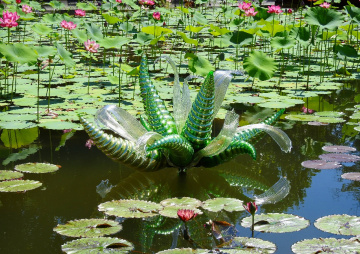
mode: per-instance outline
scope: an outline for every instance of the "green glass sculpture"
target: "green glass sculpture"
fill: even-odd
[[[181,87],[176,67],[170,58],[166,58],[174,70],[175,77],[173,92],[173,115],[168,111],[164,102],[159,95],[149,76],[147,58],[143,56],[140,63],[139,84],[146,117],[141,116],[139,121],[124,110],[114,105],[108,105],[98,111],[94,119],[99,126],[104,126],[119,135],[119,137],[106,133],[99,127],[88,122],[84,117],[80,116],[80,120],[89,136],[97,146],[101,150],[109,157],[136,169],[149,171],[156,170],[166,167],[176,167],[182,170],[196,166],[212,167],[227,161],[241,154],[248,154],[256,160],[256,152],[254,148],[248,141],[261,131],[268,133],[278,144],[283,151],[287,152],[291,151],[291,141],[285,133],[272,125],[285,111],[281,110],[261,123],[238,127],[239,116],[232,111],[228,111],[225,117],[224,124],[218,136],[214,138],[211,134],[213,121],[221,105],[232,77],[232,71],[223,71],[209,72],[202,85],[193,104],[190,99],[190,93],[186,80]]]

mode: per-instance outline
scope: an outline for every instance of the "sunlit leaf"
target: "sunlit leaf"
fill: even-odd
[[[359,235],[360,233],[360,217],[347,215],[348,214],[344,214],[340,215],[333,215],[325,216],[316,220],[313,225],[320,230],[334,234],[345,235]]]
[[[16,165],[15,168],[15,170],[28,173],[45,173],[54,172],[58,170],[60,166],[56,165],[47,163],[26,163],[24,164]]]
[[[96,237],[92,238],[84,238],[76,240],[71,241],[66,243],[61,246],[61,250],[66,253],[76,254],[95,253],[110,253],[108,254],[117,253],[126,253],[130,252],[134,248],[133,244],[125,240],[119,238],[101,237]]]
[[[0,192],[21,192],[25,191],[32,190],[41,186],[43,184],[39,182],[32,180],[12,180],[10,181],[4,181],[0,182]]]

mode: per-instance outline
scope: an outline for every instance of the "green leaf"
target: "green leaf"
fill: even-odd
[[[23,146],[29,145],[38,138],[38,129],[36,126],[35,128],[16,130],[3,130],[1,136],[1,140],[3,143],[5,147],[18,148],[19,148]]]
[[[66,141],[70,139],[75,134],[76,130],[72,130],[69,132],[63,133],[61,137],[60,143],[59,144],[55,149],[55,151],[59,151],[61,147],[65,146]]]
[[[34,154],[38,151],[41,147],[32,144],[29,148],[24,149],[17,153],[13,153],[8,156],[4,161],[3,159],[2,165],[7,165],[12,162],[14,162],[20,160],[26,159],[29,155]]]
[[[112,38],[107,37],[100,40],[98,42],[100,45],[101,46],[107,49],[112,48],[119,48],[124,45],[128,43],[130,40],[129,38],[118,36],[116,36]]]
[[[34,49],[37,53],[39,57],[43,57],[48,58],[50,56],[56,55],[57,51],[57,50],[55,47],[51,46],[45,46],[41,45],[43,46],[33,46]]]
[[[200,200],[193,198],[187,197],[183,197],[181,198],[172,198],[166,199],[160,202],[161,205],[164,206],[186,206],[197,207],[203,204],[202,203]]]
[[[87,34],[85,30],[81,30],[77,28],[72,30],[71,31],[72,35],[76,38],[77,38],[80,43],[84,43],[88,38]]]
[[[253,51],[244,61],[244,69],[248,72],[251,77],[260,79],[261,80],[267,80],[271,78],[274,74],[276,68],[276,64],[273,58],[268,57],[266,54],[260,51]]]
[[[62,251],[66,253],[76,254],[97,253],[110,253],[108,254],[117,253],[128,253],[134,248],[133,244],[125,240],[117,238],[103,237],[96,237],[94,238],[84,238],[65,243],[61,247]]]
[[[230,42],[237,45],[241,46],[250,44],[252,42],[253,36],[254,35],[241,31],[236,31],[232,33],[231,32]]]
[[[29,46],[21,43],[16,43],[8,45],[4,43],[0,44],[0,53],[4,55],[8,61],[12,62],[16,62],[20,64],[24,64],[26,63],[30,65],[35,64],[37,61],[38,56],[36,52]]]
[[[0,181],[7,180],[18,179],[23,177],[23,174],[20,172],[13,171],[9,170],[0,170]]]
[[[59,168],[59,166],[53,164],[45,163],[26,163],[24,164],[20,164],[15,166],[15,170],[27,173],[48,173],[57,171]]]
[[[179,34],[181,36],[185,43],[192,44],[196,46],[198,46],[198,42],[197,40],[188,38],[185,33],[178,31],[177,30],[177,34]]]
[[[296,243],[291,246],[292,251],[297,254],[323,253],[356,253],[360,251],[360,245],[358,239],[346,239],[324,238],[320,238],[316,239],[307,239],[300,241]]]
[[[147,34],[154,35],[156,37],[158,37],[162,35],[171,33],[174,32],[170,29],[158,26],[147,26],[142,28],[141,31]]]
[[[336,45],[334,48],[335,53],[337,53],[337,56],[342,59],[345,59],[345,57],[353,58],[357,58],[358,56],[357,50],[352,46],[348,45],[344,45],[338,44],[340,45]]]
[[[21,192],[31,190],[39,187],[43,184],[39,182],[32,180],[14,180],[10,181],[6,181],[0,182],[0,192]]]
[[[201,56],[195,55],[190,53],[189,55],[189,53],[185,55],[185,58],[190,58],[188,62],[189,68],[192,72],[198,75],[206,76],[210,71],[214,71],[215,69],[215,67],[211,65],[211,63],[205,58]]]
[[[222,210],[229,211],[227,212],[239,211],[243,211],[245,210],[243,206],[243,201],[237,199],[231,198],[213,198],[215,199],[211,199],[204,201],[202,207],[207,210],[213,212],[218,212]]]
[[[315,227],[323,231],[328,232],[333,234],[348,235],[359,235],[360,233],[360,218],[356,216],[352,216],[345,214],[341,214],[343,215],[333,215],[325,216],[316,220],[314,224]]]
[[[269,253],[267,254],[274,253],[276,250],[276,246],[274,243],[260,239],[256,238],[240,237],[235,237],[230,241],[230,245],[231,246],[227,247],[229,244],[225,243],[224,246],[226,248],[220,248],[219,250],[229,254],[244,253]]]
[[[46,25],[37,23],[32,26],[31,27],[32,31],[33,31],[38,34],[42,36],[46,36],[54,30],[47,26]]]
[[[102,15],[106,21],[107,22],[112,25],[123,21],[119,18],[114,16],[112,16],[106,13],[103,13]]]
[[[197,11],[195,11],[193,17],[194,21],[201,25],[207,25],[208,23],[208,21],[204,15]]]
[[[185,30],[190,31],[194,33],[198,33],[205,27],[203,26],[197,27],[193,26],[187,26]]]
[[[230,32],[231,31],[226,28],[221,28],[212,24],[210,24],[210,29],[214,31],[209,32],[213,35],[216,36],[217,36],[225,34]]]
[[[76,64],[74,60],[72,58],[72,54],[64,48],[61,44],[57,43],[55,43],[56,47],[57,47],[57,51],[60,56],[60,59],[64,62],[66,66],[71,68],[75,66]]]
[[[281,49],[281,50],[285,49],[289,49],[295,46],[296,42],[295,39],[288,37],[276,37],[272,38],[270,43],[272,47],[274,47],[276,49]]]
[[[96,25],[93,23],[90,24],[92,25],[85,24],[85,27],[87,31],[89,36],[94,40],[98,41],[102,39],[103,39],[103,35],[100,27]]]
[[[97,10],[97,8],[93,3],[89,2],[78,2],[76,5],[78,9],[81,9],[86,11]]]
[[[322,29],[327,29],[332,30],[342,25],[343,19],[341,13],[329,8],[315,7],[312,8],[309,8],[306,12],[305,16],[305,20],[308,24],[313,25],[319,26]]]
[[[57,13],[53,14],[45,14],[42,18],[42,20],[46,23],[56,24],[60,24],[60,23],[63,19],[62,15],[58,14],[60,13]]]

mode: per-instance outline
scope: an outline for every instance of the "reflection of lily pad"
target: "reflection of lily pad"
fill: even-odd
[[[159,254],[204,254],[209,253],[208,250],[200,249],[196,249],[196,250],[189,248],[178,248],[174,249],[170,249],[158,252],[156,253]]]
[[[295,243],[291,248],[294,253],[299,254],[303,254],[324,253],[358,253],[360,250],[360,243],[356,240],[346,239],[324,238],[317,239],[308,239]]]
[[[141,218],[148,217],[157,216],[159,211],[163,209],[161,205],[153,202],[138,200],[116,200],[103,203],[98,206],[99,211],[102,211],[109,215],[126,218]]]
[[[54,172],[58,170],[59,168],[59,166],[53,164],[45,163],[27,163],[23,164],[17,165],[15,167],[15,170],[28,173],[45,173]]]
[[[8,170],[0,170],[0,180],[8,180],[22,178],[23,176],[23,174],[19,172]]]
[[[229,212],[238,211],[244,211],[243,202],[240,200],[232,198],[213,198],[215,199],[211,199],[204,201],[204,203],[202,207],[207,210],[214,212],[218,212],[224,209],[225,210]]]
[[[360,156],[347,154],[327,153],[329,154],[323,154],[319,156],[320,159],[328,161],[339,162],[354,162],[360,160]]]
[[[191,207],[190,208],[185,206],[165,206],[163,210],[159,211],[159,215],[160,214],[163,216],[173,218],[178,218],[177,211],[181,209],[188,209],[192,210],[196,213],[198,214],[202,214],[202,211],[198,209]]]
[[[351,147],[347,146],[323,146],[322,149],[323,150],[327,152],[336,153],[345,153],[352,152],[356,151],[356,148]]]
[[[318,126],[323,126],[328,125],[328,123],[324,123],[316,121],[312,121],[307,123],[309,124],[307,125]]]
[[[274,253],[276,250],[276,246],[274,243],[260,239],[256,238],[240,237],[234,237],[231,242],[231,248],[221,248],[220,250],[224,252],[225,253],[233,254],[242,253]]]
[[[187,206],[196,207],[201,206],[202,202],[200,200],[193,198],[187,197],[183,197],[181,198],[174,198],[166,199],[160,202],[161,205],[164,206]]]
[[[341,118],[331,117],[320,117],[316,120],[323,123],[340,123],[345,122],[345,120]]]
[[[315,112],[315,115],[325,117],[340,117],[344,115],[344,113],[343,112],[329,111],[323,111],[321,112]]]
[[[309,160],[307,161],[303,161],[301,164],[302,166],[306,168],[319,169],[334,169],[342,167],[342,165],[337,163],[338,162],[328,162],[324,160]]]
[[[134,248],[133,244],[125,240],[117,238],[103,237],[97,237],[93,238],[84,238],[68,242],[61,246],[62,251],[66,253],[76,254],[101,253],[127,253]]]
[[[305,228],[309,225],[309,221],[301,217],[289,214],[279,213],[271,213],[267,214],[260,214],[255,216],[255,222],[254,231],[260,231],[276,233],[282,233],[298,231]],[[251,216],[250,216],[243,219],[241,223],[243,227],[250,227],[252,222],[251,221]]]
[[[360,217],[343,214],[344,215],[331,215],[320,218],[315,221],[314,226],[323,231],[335,234],[346,235],[359,235],[360,233]]]
[[[54,228],[54,231],[62,235],[73,237],[95,237],[113,234],[119,232],[123,227],[116,222],[111,220],[99,219],[83,219],[79,220],[68,221],[66,224],[60,225]]]
[[[341,175],[342,178],[350,180],[359,181],[360,181],[360,173],[358,172],[348,172],[350,173],[345,173]]]
[[[13,181],[8,181],[0,182],[0,192],[19,192],[31,190],[39,187],[43,184],[39,182],[32,180],[11,180]]]

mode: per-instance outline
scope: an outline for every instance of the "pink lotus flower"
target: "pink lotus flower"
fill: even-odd
[[[256,10],[256,13],[254,8],[250,8],[250,9],[245,11],[245,16],[249,17],[250,16],[254,16],[258,13]]]
[[[88,39],[88,40],[84,42],[85,49],[90,52],[92,53],[96,53],[98,48],[99,48],[100,45],[98,44],[94,41],[92,41]]]
[[[155,5],[155,2],[151,0],[139,0],[139,4],[142,5],[146,5],[151,6]]]
[[[243,206],[247,212],[248,212],[253,216],[254,216],[258,209],[257,204],[256,206],[255,202],[249,202],[245,205],[243,205]]]
[[[70,30],[71,30],[75,29],[77,26],[77,25],[70,21],[68,22],[64,20],[59,24],[65,29]]]
[[[154,11],[153,16],[154,19],[159,21],[161,17],[161,16],[160,12],[155,12]]]
[[[91,149],[91,148],[94,143],[95,142],[91,139],[88,139],[85,144],[86,147],[90,149]]]
[[[198,214],[193,211],[194,210],[183,209],[179,209],[177,212],[178,217],[184,222],[186,222],[196,217]]]
[[[31,7],[27,5],[22,5],[22,10],[23,12],[28,14],[31,13],[32,13],[32,7]]]
[[[75,9],[75,16],[84,17],[86,16],[86,11],[81,9],[77,9],[76,11]]]
[[[13,12],[4,11],[3,14],[3,18],[0,18],[0,26],[2,27],[6,27],[10,28],[18,26],[18,23],[16,21],[21,17],[16,13],[18,12],[11,13]]]
[[[273,5],[268,7],[268,11],[266,12],[271,13],[279,14],[283,12],[281,9],[281,8],[282,7]]]
[[[250,9],[251,5],[251,3],[243,2],[241,4],[240,2],[238,6],[239,8],[240,9],[244,11],[246,11]]]
[[[288,9],[287,11],[290,15],[291,13],[292,15],[293,11],[292,9]]]
[[[117,1],[120,5],[122,2],[122,0],[116,0],[116,3]]]
[[[325,8],[330,8],[331,4],[327,2],[324,2],[318,6]]]

